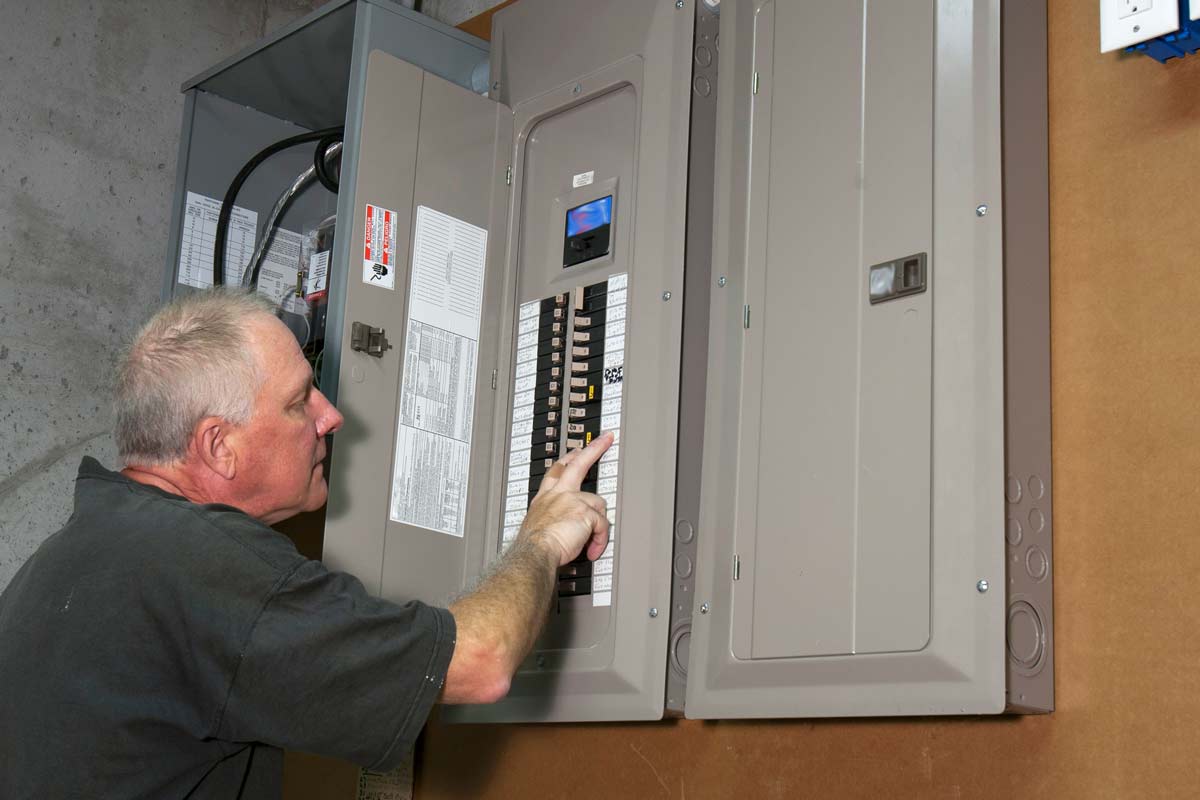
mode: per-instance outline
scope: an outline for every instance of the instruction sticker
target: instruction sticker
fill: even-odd
[[[574,175],[572,183],[574,188],[578,188],[592,184],[594,180],[594,170]]]
[[[368,204],[366,208],[366,216],[363,269],[363,282],[373,286],[380,286],[391,290],[395,288],[396,257],[395,250],[397,223],[396,212]]]
[[[390,507],[390,519],[462,538],[464,534],[487,236],[487,230],[421,205],[416,214],[408,305],[409,309]],[[383,210],[368,206],[369,214],[391,214]],[[372,251],[368,242],[368,254],[382,255],[382,251]]]
[[[328,287],[328,267],[330,256],[330,251],[323,251],[311,255],[308,272],[305,279],[304,293],[306,297],[326,291]]]
[[[263,258],[256,290],[258,294],[265,297],[278,308],[296,314],[308,316],[307,304],[297,291],[299,264],[302,237],[299,233],[280,228],[275,231],[271,244]]]
[[[215,236],[222,202],[215,199],[188,191],[182,223],[177,282],[201,289],[213,286],[213,266],[215,251]],[[241,207],[233,206],[227,233],[223,283],[228,286],[240,285],[243,273],[252,256],[255,244],[258,213]]]

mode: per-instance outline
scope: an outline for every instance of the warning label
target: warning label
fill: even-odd
[[[397,214],[393,211],[369,204],[366,207],[366,215],[363,269],[363,282],[372,285],[394,290],[395,286]]]

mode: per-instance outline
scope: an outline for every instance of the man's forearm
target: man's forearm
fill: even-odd
[[[535,533],[521,535],[474,591],[451,604],[450,608],[457,625],[459,646],[480,646],[499,662],[495,665],[510,677],[530,650],[545,624],[556,580],[559,555],[556,546]]]
[[[609,527],[604,500],[598,496],[578,491],[588,472],[613,442],[611,432],[598,437],[582,450],[573,450],[546,471],[514,544],[474,591],[449,606],[459,631],[442,694],[445,703],[491,703],[507,695],[513,675],[544,628],[555,586],[558,568],[582,552],[595,559],[607,543]]]

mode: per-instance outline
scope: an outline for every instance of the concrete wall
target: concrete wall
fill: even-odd
[[[154,309],[160,296],[182,107],[181,82],[321,4],[321,0],[160,0],[154,3],[125,0],[3,0],[4,24],[0,31],[0,590],[43,539],[60,527],[70,513],[74,473],[84,453],[115,467],[109,400],[110,377],[122,343]]]

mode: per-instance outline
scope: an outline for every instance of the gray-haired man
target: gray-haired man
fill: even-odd
[[[442,610],[415,602],[402,606],[371,597],[357,580],[299,556],[290,541],[266,525],[325,503],[325,439],[344,419],[312,383],[312,372],[287,328],[253,297],[216,292],[191,295],[160,311],[141,331],[120,368],[116,396],[118,445],[127,467],[116,474],[85,458],[76,485],[74,515],[24,565],[0,598],[0,683],[6,695],[0,717],[0,798],[40,797],[278,797],[283,747],[336,756],[382,770],[402,761],[435,702],[490,702],[505,696],[512,675],[540,632],[553,591],[556,570],[585,550],[596,559],[607,544],[608,526],[603,500],[578,491],[584,475],[612,441],[606,435],[552,467],[512,549],[475,591]]]

